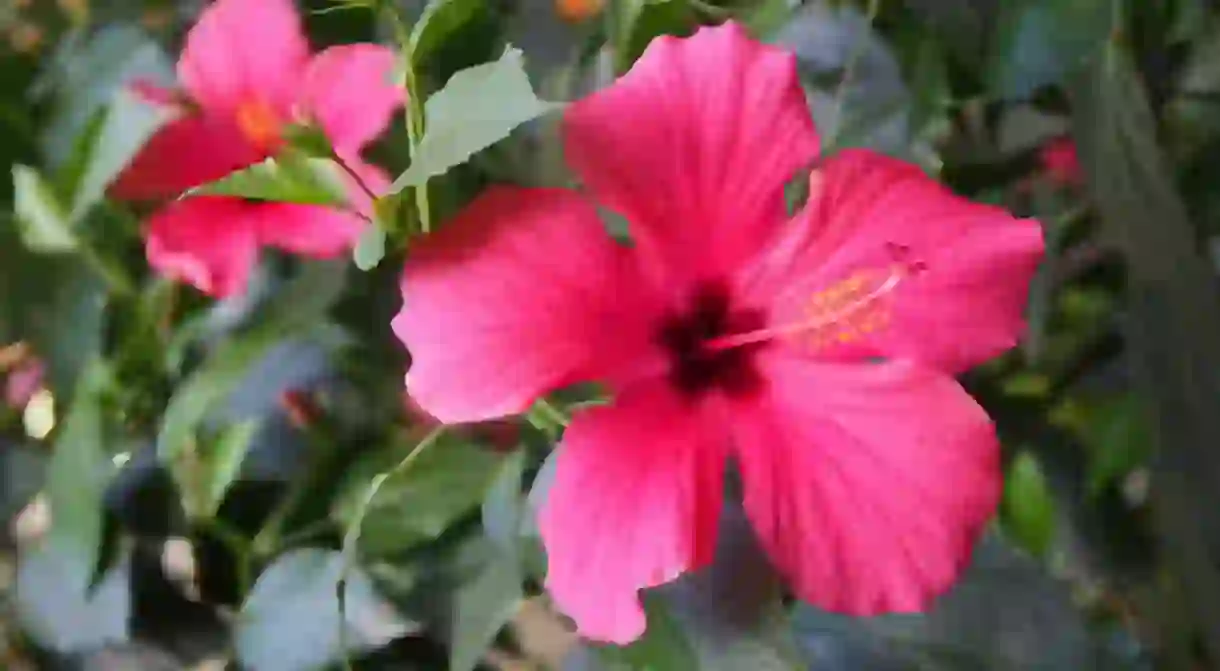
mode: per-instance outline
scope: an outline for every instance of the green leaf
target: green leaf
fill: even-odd
[[[78,221],[97,203],[103,198],[107,188],[155,133],[176,118],[178,114],[174,107],[147,104],[130,90],[123,87],[114,96],[101,127],[88,153],[88,160],[84,171],[72,192],[71,221]]]
[[[875,669],[953,671],[1003,670],[1076,671],[1083,669],[1119,669],[1111,660],[1099,660],[1098,641],[1090,636],[1067,586],[1048,576],[1036,561],[1004,544],[999,538],[988,535],[975,547],[971,563],[949,591],[932,603],[926,613],[858,617],[829,613],[799,602],[793,610],[793,626],[810,669]]]
[[[1106,400],[1090,409],[1088,423],[1082,438],[1090,450],[1088,481],[1090,492],[1095,495],[1101,492],[1106,486],[1119,480],[1138,467],[1147,464],[1152,454],[1153,440],[1152,429],[1147,420],[1147,410],[1136,395],[1128,394]]]
[[[497,634],[511,619],[517,611],[524,596],[521,584],[522,580],[517,561],[509,556],[504,555],[491,558],[479,573],[471,581],[458,588],[455,598],[452,636],[449,663],[449,671],[472,671],[478,664],[484,652],[492,642]]]
[[[743,511],[737,506],[726,506],[721,515],[713,564],[656,590],[669,613],[680,627],[699,661],[698,668],[707,671],[734,671],[741,668],[762,671],[790,671],[800,667],[797,650],[789,630],[783,599],[782,582],[757,543],[752,528]]]
[[[45,540],[47,548],[63,560],[62,567],[71,583],[83,595],[92,581],[97,564],[103,537],[103,494],[113,468],[104,442],[107,434],[107,427],[103,417],[102,396],[110,382],[110,372],[103,363],[94,359],[82,374],[70,411],[63,421],[48,468],[47,495],[53,521]]]
[[[238,661],[246,668],[258,671],[294,671],[323,668],[340,660],[344,653],[340,642],[345,642],[350,653],[375,649],[413,630],[413,625],[404,619],[377,592],[370,578],[361,570],[348,570],[344,587],[346,618],[340,618],[337,594],[342,567],[340,552],[309,548],[289,552],[279,557],[260,575],[238,615],[234,632],[234,646]],[[345,629],[341,639],[340,627]]]
[[[78,242],[70,220],[52,189],[35,169],[23,165],[13,165],[12,170],[14,189],[14,205],[20,237],[27,248],[36,253],[66,253],[77,249]]]
[[[101,352],[106,321],[105,312],[107,301],[106,287],[89,267],[65,259],[62,266],[56,269],[54,278],[38,289],[49,292],[41,297],[37,312],[31,315],[26,327],[27,336],[46,360],[50,385],[59,401],[71,399],[79,377],[89,360]]]
[[[353,252],[353,259],[356,266],[363,271],[368,271],[376,267],[384,257],[386,249],[386,231],[376,224],[367,226],[361,233]]]
[[[614,58],[616,72],[621,74],[626,72],[645,50],[653,39],[662,35],[688,36],[698,25],[697,17],[688,0],[623,0],[613,4],[611,17],[611,39],[615,49]]]
[[[421,454],[406,472],[386,480],[364,513],[359,549],[369,556],[383,556],[397,553],[438,537],[460,518],[477,509],[496,475],[502,458],[487,449],[446,434],[437,439],[437,444]],[[370,482],[377,474],[387,471],[402,455],[403,446],[396,446],[394,450],[381,450],[364,459],[353,468],[332,512],[346,529],[357,519]]]
[[[132,609],[130,565],[128,557],[107,570],[95,586],[90,588],[88,582],[81,584],[79,570],[82,559],[75,551],[45,543],[22,556],[16,578],[15,613],[23,631],[41,646],[60,653],[71,653],[94,650],[108,644],[127,640],[129,633],[128,624]]]
[[[1220,444],[1220,415],[1211,399],[1220,398],[1220,314],[1213,266],[1200,251],[1195,226],[1174,182],[1175,171],[1158,142],[1158,123],[1131,54],[1123,42],[1110,41],[1103,57],[1069,87],[1074,134],[1085,175],[1101,216],[1102,232],[1115,242],[1125,258],[1128,329],[1123,337],[1131,357],[1136,391],[1149,407],[1158,450],[1152,471],[1153,509],[1168,561],[1178,572],[1177,580],[1190,585],[1188,611],[1210,656],[1220,658],[1220,570],[1209,542],[1211,522],[1197,511],[1220,509],[1220,452],[1211,447]]]
[[[522,52],[510,46],[499,60],[465,69],[456,73],[442,89],[428,99],[425,105],[426,130],[408,169],[394,181],[389,192],[396,193],[407,187],[425,184],[430,177],[442,174],[467,160],[475,153],[508,136],[514,128],[557,108],[556,104],[542,101],[535,95],[524,68]]]
[[[522,491],[522,483],[526,462],[526,453],[519,449],[503,460],[482,504],[482,518],[484,531],[487,537],[505,553],[514,558],[519,554],[521,527],[526,511],[526,503]]]
[[[447,38],[487,8],[485,0],[430,0],[419,18],[415,23],[408,40],[409,55],[413,63],[425,63],[433,53],[446,42]]]
[[[1003,3],[990,60],[989,88],[992,94],[1007,99],[1025,99],[1038,88],[1063,81],[1065,77],[1077,71],[1100,53],[1111,30],[1113,0],[1018,0]]]
[[[1013,461],[1006,475],[1002,508],[1004,528],[1009,535],[1034,556],[1043,557],[1049,548],[1055,534],[1055,504],[1045,477],[1036,458],[1029,451],[1021,451]]]
[[[113,101],[116,94],[135,80],[171,85],[174,78],[174,66],[163,50],[147,33],[130,23],[113,22],[95,31],[79,31],[64,40],[35,88],[54,93],[53,113],[41,138],[49,164],[59,171],[69,161],[72,149],[78,146],[81,135],[104,108]]]
[[[294,150],[287,150],[249,167],[230,174],[216,181],[189,190],[186,195],[223,195],[265,201],[340,207],[348,203],[342,168],[331,159],[307,156]]]
[[[228,490],[240,472],[240,468],[253,438],[261,426],[258,420],[248,420],[228,427],[212,440],[200,441],[190,458],[181,459],[171,464],[171,472],[181,491],[184,511],[193,519],[205,519],[215,515]]]
[[[343,267],[333,263],[314,263],[304,267],[300,275],[282,292],[273,298],[268,309],[256,317],[253,326],[243,333],[227,340],[175,391],[164,414],[157,442],[159,457],[174,469],[174,463],[188,454],[198,426],[215,403],[229,395],[244,378],[246,371],[281,340],[318,325],[342,290]]]

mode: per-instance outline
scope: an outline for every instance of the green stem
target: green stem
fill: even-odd
[[[377,200],[379,196],[371,190],[357,172],[336,152],[332,150],[331,155],[331,159],[335,161],[356,183],[361,190],[373,201]]]
[[[552,421],[566,428],[570,420],[565,414],[544,398],[542,398],[535,402],[537,408]]]
[[[422,454],[439,439],[446,427],[440,426],[431,431],[400,461],[393,467],[373,478],[344,536],[341,553],[341,571],[336,587],[340,618],[339,625],[340,650],[343,657],[345,669],[351,670],[352,666],[348,654],[346,618],[346,585],[351,569],[355,562],[355,555],[363,521],[368,511],[382,486],[390,479],[405,473]]]
[[[387,13],[392,23],[403,54],[404,64],[404,86],[407,96],[407,103],[404,110],[404,121],[408,134],[411,161],[416,160],[418,148],[423,138],[426,129],[425,108],[425,96],[418,85],[409,31],[406,26],[392,6],[387,6]],[[427,181],[414,187],[416,205],[421,232],[428,233],[431,229],[431,218]]]
[[[127,296],[136,292],[135,283],[122,267],[104,258],[87,244],[81,244],[78,248],[78,252],[85,263],[101,276],[108,286],[112,293],[121,296]]]

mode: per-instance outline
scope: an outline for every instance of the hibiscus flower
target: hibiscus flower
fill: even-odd
[[[517,413],[557,387],[581,381],[600,381],[612,391],[612,403],[578,412],[564,433],[540,527],[549,562],[546,587],[586,637],[620,643],[634,640],[646,626],[637,591],[664,583],[711,561],[727,462],[735,462],[744,486],[743,506],[764,549],[801,599],[831,610],[856,614],[919,610],[954,581],[996,505],[1001,483],[998,442],[991,421],[952,375],[1012,347],[1018,339],[1027,287],[1043,250],[1039,225],[955,196],[914,167],[869,151],[851,150],[827,158],[811,172],[809,201],[795,217],[786,215],[784,184],[817,157],[818,141],[791,55],[751,40],[731,22],[682,39],[659,37],[624,78],[569,107],[563,120],[567,157],[593,200],[628,219],[632,243],[618,244],[606,233],[594,204],[582,193],[557,189],[491,188],[435,235],[414,246],[401,279],[404,307],[392,324],[413,357],[406,388],[422,408],[444,422],[471,422]]]
[[[1080,164],[1076,145],[1070,137],[1059,137],[1045,144],[1039,151],[1039,158],[1043,169],[1055,184],[1071,186],[1080,184],[1083,180],[1083,173]]]
[[[291,0],[220,0],[206,8],[189,33],[176,69],[182,91],[168,90],[142,83],[134,88],[150,104],[175,107],[180,116],[153,137],[111,189],[115,196],[136,201],[169,198],[270,157],[284,144],[284,131],[295,122],[314,123],[326,134],[338,154],[371,189],[383,188],[388,179],[379,169],[360,161],[360,150],[385,129],[395,108],[403,102],[403,91],[390,82],[395,56],[390,49],[369,43],[331,47],[311,57],[309,45]],[[358,214],[317,206],[251,201],[229,197],[193,197],[171,203],[150,218],[146,240],[147,260],[161,274],[185,281],[213,296],[224,297],[244,290],[261,246],[268,245],[301,255],[331,258],[352,247],[365,221]],[[367,214],[372,201],[354,179],[347,184],[351,202]]]

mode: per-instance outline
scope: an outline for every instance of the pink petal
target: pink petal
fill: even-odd
[[[666,583],[711,561],[722,498],[724,452],[720,447],[724,437],[658,379],[640,384],[622,394],[612,406],[597,407],[577,415],[565,433],[557,460],[555,479],[538,519],[548,558],[546,586],[561,611],[574,619],[580,634],[588,638],[624,644],[636,639],[645,629],[645,616],[638,599],[638,590]]]
[[[799,334],[801,348],[822,358],[853,358],[865,356],[908,357],[948,371],[961,371],[1015,345],[1023,328],[1022,315],[1031,279],[1043,254],[1042,232],[1037,221],[1017,219],[999,208],[973,203],[958,197],[911,165],[866,150],[850,150],[837,155],[813,176],[813,189],[807,206],[753,269],[739,277],[754,301],[770,304],[773,325],[824,323],[822,327]]]
[[[657,37],[629,73],[609,87],[569,106],[564,122],[567,159],[599,201],[629,219],[634,240],[665,278],[683,280],[721,277],[757,250],[784,221],[783,184],[815,156],[819,144],[791,54],[749,39],[738,24],[729,23],[719,27],[700,29],[692,38]]]
[[[428,413],[447,423],[490,419],[524,411],[539,395],[564,384],[596,377],[599,371],[614,371],[649,352],[653,307],[636,273],[628,250],[614,243],[604,232],[593,208],[574,193],[562,190],[492,187],[435,234],[413,244],[402,276],[403,307],[393,322],[394,330],[410,351],[413,362],[407,377],[408,391]]]
[[[257,244],[255,236],[258,206],[235,198],[219,197],[196,197],[171,203],[151,217],[146,242],[146,252],[150,265],[162,275],[181,280],[214,297],[221,298],[243,292],[248,282],[251,271],[257,260]]]
[[[39,358],[29,358],[19,364],[10,371],[5,381],[4,392],[5,402],[11,409],[23,410],[35,394],[42,388],[46,374],[46,366]]]
[[[319,206],[267,202],[258,210],[258,238],[260,242],[297,254],[320,258],[329,258],[337,256],[352,248],[367,223],[366,219],[351,211]],[[353,160],[346,161],[360,177],[365,187],[377,194],[383,192],[389,184],[388,176],[380,168]],[[352,179],[348,178],[347,184],[351,206],[366,217],[372,217],[372,197]]]
[[[772,384],[767,395],[752,407],[741,407],[733,425],[736,452],[745,484],[745,509],[773,563],[785,574],[799,597],[825,609],[857,615],[919,611],[947,588],[968,562],[975,540],[996,506],[1000,489],[999,446],[988,416],[951,377],[907,362],[876,364],[825,364],[772,353],[760,361]]]
[[[1083,173],[1074,141],[1068,137],[1062,137],[1049,142],[1040,149],[1039,156],[1043,167],[1053,181],[1065,185],[1074,185],[1083,182]]]
[[[214,116],[191,115],[175,120],[157,132],[124,170],[111,188],[111,194],[118,198],[129,200],[151,200],[174,197],[193,187],[213,181],[255,162],[261,158],[257,151],[245,140],[234,125]]]
[[[318,121],[336,148],[343,153],[355,153],[383,132],[389,124],[393,113],[404,101],[404,91],[392,82],[391,76],[395,63],[395,53],[386,47],[370,44],[355,44],[329,48],[315,56],[308,66],[300,105],[304,113]]]
[[[206,111],[214,113],[233,113],[243,104],[256,100],[262,101],[286,117],[290,111],[309,55],[309,47],[293,0],[218,0],[205,9],[187,36],[185,46],[178,64],[178,77],[183,86]]]

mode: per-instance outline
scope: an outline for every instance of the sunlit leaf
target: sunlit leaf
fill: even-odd
[[[378,265],[386,253],[386,231],[379,226],[370,224],[361,233],[353,251],[353,261],[360,270],[367,271],[372,269]]]
[[[228,175],[216,181],[191,189],[186,195],[208,195],[240,197],[255,200],[339,207],[347,204],[348,200],[341,167],[331,159],[307,156],[295,151],[282,151],[278,155]]]
[[[506,137],[516,127],[557,108],[555,104],[540,100],[535,94],[524,68],[522,51],[509,47],[499,60],[465,69],[455,74],[443,88],[428,99],[425,105],[426,131],[408,169],[395,180],[389,191],[394,194],[408,186],[422,185],[431,177],[442,174],[467,160],[476,152],[489,146]]]
[[[241,465],[259,428],[258,420],[248,420],[228,427],[212,440],[199,441],[190,457],[171,464],[175,480],[182,489],[182,499],[185,512],[193,518],[205,518],[213,516],[239,473]]]
[[[22,242],[32,251],[39,253],[65,253],[77,249],[78,241],[67,213],[51,188],[37,171],[25,165],[13,165],[12,170],[14,190],[14,206]]]

